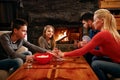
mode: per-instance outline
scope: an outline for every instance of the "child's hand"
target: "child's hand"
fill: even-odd
[[[33,62],[33,57],[35,56],[31,55],[27,55],[26,58],[26,62]]]
[[[52,51],[53,53],[58,54],[60,50],[58,48],[54,48]]]

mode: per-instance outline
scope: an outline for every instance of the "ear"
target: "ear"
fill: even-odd
[[[101,23],[104,23],[104,19],[101,19]]]
[[[15,32],[13,33],[17,33],[18,30],[16,28],[13,30]]]

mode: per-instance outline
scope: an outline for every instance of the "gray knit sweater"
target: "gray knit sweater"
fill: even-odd
[[[0,61],[1,59],[10,58],[17,58],[15,57],[25,58],[25,55],[20,54],[16,53],[16,49],[17,50],[22,46],[23,46],[27,47],[30,51],[34,53],[37,52],[41,52],[42,53],[47,51],[48,50],[39,47],[33,44],[32,44],[24,39],[18,40],[17,42],[13,43],[10,38],[11,34],[12,33],[6,33],[0,36]]]

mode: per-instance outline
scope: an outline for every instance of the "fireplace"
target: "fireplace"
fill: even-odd
[[[62,26],[58,25],[60,26],[55,26],[55,39],[57,44],[73,44],[75,40],[76,41],[81,40],[82,34],[82,27],[79,25],[74,25],[76,24],[72,25],[60,25]]]
[[[49,25],[53,25],[55,29],[55,38],[57,45],[57,47],[63,51],[68,51],[72,50],[76,48],[74,44],[75,42],[81,40],[82,34],[82,30],[83,32],[82,28],[83,27],[79,25],[81,24],[51,24]],[[28,27],[28,32],[29,36],[28,34],[28,40],[32,43],[36,45],[38,45],[38,38],[42,35],[43,31],[45,25],[48,25],[46,24],[42,25],[40,25],[34,26],[36,25]]]
[[[63,20],[56,19],[46,18],[42,18],[38,15],[29,15],[29,20],[28,18],[30,26],[28,28],[28,35],[29,33],[28,38],[28,40],[32,43],[36,45],[38,45],[38,38],[42,35],[44,27],[44,26],[49,25],[50,25],[54,26],[55,30],[55,38],[57,45],[57,47],[64,51],[67,50],[75,49],[73,47],[75,42],[81,40],[82,34],[83,33],[82,30],[83,32],[82,27],[83,29],[81,22],[70,22]]]
[[[81,40],[83,31],[81,26],[77,24],[71,25],[73,24],[71,24],[67,25],[55,26],[55,39],[57,44],[57,48],[58,48],[63,51],[68,51],[76,49],[76,44],[75,46],[76,42],[79,42],[77,41]]]

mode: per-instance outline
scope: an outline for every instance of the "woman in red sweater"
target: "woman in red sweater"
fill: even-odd
[[[93,61],[91,65],[97,76],[98,76],[99,80],[108,80],[105,73],[108,73],[114,76],[115,76],[119,77],[120,75],[120,36],[118,32],[117,31],[116,22],[114,17],[108,10],[104,9],[100,9],[96,11],[95,10],[94,16],[94,20],[93,24],[95,28],[96,29],[101,31],[95,35],[90,42],[83,47],[79,49],[77,49],[73,51],[61,53],[58,54],[61,56],[65,56],[63,57],[70,56],[81,56],[87,53],[88,52],[90,52],[95,55],[100,56],[107,56],[113,61],[109,62],[110,61],[97,60]],[[100,49],[98,50],[93,49],[97,46],[99,46]]]

